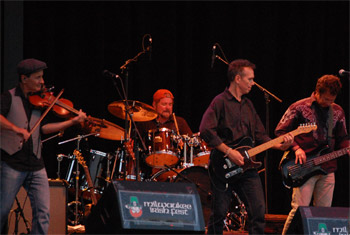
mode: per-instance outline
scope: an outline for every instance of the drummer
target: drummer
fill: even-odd
[[[176,115],[176,122],[175,124],[173,112],[174,96],[169,90],[165,89],[159,89],[154,93],[152,106],[156,111],[158,115],[157,118],[147,122],[140,122],[136,124],[142,136],[145,136],[149,130],[160,129],[158,128],[165,128],[163,127],[173,130],[176,134],[178,131],[180,135],[185,135],[192,136],[192,132],[185,119]],[[177,131],[176,123],[177,123],[178,129]]]
[[[152,106],[157,111],[158,117],[150,121],[144,122],[137,122],[137,126],[140,132],[141,136],[145,139],[148,133],[148,131],[157,129],[162,128],[167,128],[172,130],[182,136],[192,136],[192,132],[185,119],[176,115],[176,120],[174,120],[173,110],[174,98],[173,94],[169,90],[165,89],[159,89],[154,93]],[[179,146],[184,145],[180,140]],[[147,174],[148,173],[144,172],[148,170],[143,169],[143,172]]]

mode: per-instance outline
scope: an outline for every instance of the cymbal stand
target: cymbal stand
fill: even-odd
[[[79,224],[78,217],[79,212],[78,207],[79,204],[81,204],[79,201],[79,174],[80,176],[79,168],[79,164],[80,163],[76,162],[75,181],[75,201],[69,203],[70,205],[75,204],[75,215],[73,223],[74,225],[78,225]],[[91,133],[86,135],[78,135],[77,137],[64,141],[58,143],[58,145],[59,145],[70,142],[76,140],[77,140],[77,148],[75,149],[79,150],[80,148],[80,143],[82,139],[92,135],[96,136],[100,136],[98,132],[95,133]],[[76,158],[77,159],[75,155],[73,153],[73,162],[75,162]],[[72,164],[72,165],[73,167],[74,163]]]

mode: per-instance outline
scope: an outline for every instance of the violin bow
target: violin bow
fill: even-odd
[[[29,133],[29,136],[31,136],[35,130],[39,125],[44,118],[47,114],[52,108],[56,103],[57,101],[60,97],[64,91],[64,90],[63,88],[54,100],[45,111],[40,118],[36,123]]]

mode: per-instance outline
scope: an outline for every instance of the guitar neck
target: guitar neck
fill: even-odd
[[[327,154],[320,156],[314,159],[311,160],[313,160],[315,165],[319,165],[323,163],[337,158],[346,154],[348,153],[346,152],[350,150],[350,147],[347,147]]]
[[[265,143],[253,148],[247,151],[250,157],[254,156],[266,150],[271,148],[276,145],[283,142],[283,139],[285,135],[282,135]],[[305,132],[302,132],[298,129],[297,129],[288,133],[288,134],[292,134],[294,136],[298,135]]]
[[[83,166],[85,174],[87,180],[88,186],[89,187],[92,201],[92,204],[95,205],[97,204],[97,200],[94,192],[93,182],[92,181],[88,167],[86,165],[84,166]]]

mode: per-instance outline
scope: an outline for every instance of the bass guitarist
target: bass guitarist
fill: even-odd
[[[313,132],[300,135],[295,137],[291,152],[294,153],[295,160],[295,164],[303,164],[316,153],[328,146],[330,152],[339,149],[349,147],[349,137],[347,132],[344,112],[342,108],[334,102],[342,86],[339,78],[332,75],[325,75],[318,79],[315,90],[310,97],[298,101],[292,104],[287,110],[277,126],[275,133],[278,136],[287,133],[302,122],[312,122],[317,124],[317,130]],[[301,186],[293,188],[293,192],[291,204],[292,208],[285,223],[282,234],[289,233],[288,229],[298,207],[301,206],[309,206],[313,196],[313,206],[331,207],[335,181],[334,173],[337,168],[337,160],[330,160],[320,165],[326,174],[318,174],[311,177]]]
[[[257,144],[266,142],[270,140],[260,119],[251,101],[245,95],[249,93],[254,83],[254,73],[255,65],[247,60],[239,59],[231,62],[228,68],[228,74],[229,87],[225,89],[222,93],[215,97],[204,114],[200,126],[200,133],[209,146],[215,148],[211,155],[210,159],[209,168],[214,164],[213,157],[217,154],[227,157],[235,164],[239,166],[244,166],[246,161],[239,151],[230,147],[244,137],[249,137]],[[212,171],[210,175],[212,191],[212,210],[208,226],[208,234],[223,234],[223,227],[225,218],[231,201],[233,197],[232,191],[236,192],[247,207],[249,232],[251,234],[263,234],[265,225],[264,212],[265,214],[265,205],[263,189],[257,170],[254,167],[241,173],[234,182],[225,182],[218,177]],[[272,147],[285,150],[290,146],[293,141],[293,136],[289,134],[282,139],[283,144],[279,143]]]

